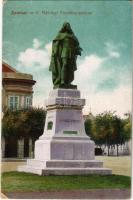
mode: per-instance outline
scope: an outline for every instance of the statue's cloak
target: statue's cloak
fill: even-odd
[[[78,70],[77,69],[75,56],[77,55],[81,55],[81,48],[79,47],[79,43],[77,38],[76,37],[73,33],[66,33],[59,32],[59,33],[53,41],[52,46],[52,52],[51,61],[50,65],[49,70],[56,74],[58,73],[61,68],[61,59],[64,57],[69,58],[71,61],[71,65],[72,71]],[[68,38],[71,41],[70,46],[69,48],[64,46],[63,43],[64,40]]]

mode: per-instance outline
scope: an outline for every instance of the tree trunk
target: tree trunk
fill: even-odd
[[[17,150],[18,152],[17,148],[18,150],[17,139],[13,137],[8,137],[5,141],[5,157],[10,158],[11,157],[12,158],[16,158],[17,156]]]
[[[109,151],[110,145],[108,145],[108,157],[109,155]]]
[[[32,149],[33,153],[35,149],[35,143],[36,139],[34,138],[32,138]]]
[[[119,156],[119,151],[118,153],[119,148],[118,147],[118,143],[117,145],[117,156]]]
[[[24,139],[24,157],[29,157],[29,139],[30,138],[26,137]]]

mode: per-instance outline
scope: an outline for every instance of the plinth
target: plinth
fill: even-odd
[[[37,174],[42,175],[63,175],[96,174],[110,174],[112,173],[111,169],[103,168],[103,163],[100,161],[96,161],[94,155],[94,142],[86,135],[84,126],[84,122],[82,112],[83,107],[85,104],[85,99],[80,99],[80,91],[75,89],[55,89],[50,92],[46,107],[47,107],[47,111],[44,132],[42,136],[35,143],[35,159],[28,159],[26,166],[18,166],[18,171],[28,172]]]

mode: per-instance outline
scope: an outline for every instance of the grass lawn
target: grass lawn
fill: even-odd
[[[1,185],[2,189],[2,192],[20,192],[40,191],[50,191],[77,190],[82,189],[80,190],[93,189],[123,189],[130,188],[131,184],[131,178],[127,176],[115,175],[84,175],[80,176],[76,175],[72,176],[40,176],[27,173],[19,172],[4,172],[2,175],[2,181]]]

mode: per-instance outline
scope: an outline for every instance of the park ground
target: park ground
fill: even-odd
[[[120,175],[131,176],[131,165],[132,159],[131,161],[131,156],[118,156],[120,157],[114,156],[96,156],[95,159],[98,160],[103,161],[103,163],[104,167],[111,168],[112,170],[112,174],[116,174]],[[16,171],[17,170],[17,166],[22,165],[23,165],[27,162],[22,162],[22,161],[17,162],[17,159],[14,163],[11,159],[10,161],[6,160],[6,163],[4,160],[2,163],[2,172]]]
[[[113,156],[96,156],[96,160],[100,160],[104,162],[104,167],[111,168],[112,170],[112,174],[115,174],[116,176],[113,175],[112,178],[106,177],[101,177],[105,180],[102,183],[106,184],[102,186],[101,185],[101,179],[100,177],[95,177],[96,184],[95,182],[92,188],[92,184],[88,187],[88,183],[93,182],[93,178],[92,176],[92,180],[90,176],[86,177],[75,177],[73,178],[78,178],[80,180],[75,182],[79,183],[78,182],[82,183],[82,187],[80,189],[80,185],[75,186],[73,183],[73,180],[68,180],[72,178],[68,177],[69,178],[60,177],[63,182],[62,186],[62,188],[64,183],[65,185],[64,189],[59,191],[59,187],[56,191],[56,188],[54,181],[52,187],[55,188],[53,191],[48,189],[42,189],[39,191],[36,187],[35,191],[33,187],[32,192],[27,190],[21,192],[21,190],[10,192],[11,191],[4,191],[4,194],[9,198],[18,198],[27,199],[31,198],[42,199],[55,199],[53,198],[60,199],[79,199],[77,198],[84,199],[110,199],[108,198],[117,199],[125,199],[130,198],[130,186],[131,166],[131,157],[129,156],[111,157]],[[31,177],[32,179],[40,182],[40,180],[36,177],[32,177],[32,175],[28,174],[27,175],[23,174],[20,175],[15,172],[13,172],[17,170],[17,166],[25,164],[25,162],[21,161],[22,162],[16,160],[12,161],[7,161],[7,160],[3,162],[2,163],[2,172],[3,172],[5,181],[15,181],[14,183],[17,181],[22,180],[20,179],[25,177],[26,180],[29,176],[28,181]],[[72,189],[66,187],[70,186],[69,183],[72,184]],[[83,189],[83,183],[87,183],[86,184]],[[11,190],[12,190],[12,186],[9,183],[9,187],[11,186]],[[18,180],[15,180],[20,176]],[[97,183],[98,183],[97,187],[95,187]],[[55,179],[58,178],[59,177],[55,177]],[[60,180],[55,180],[58,182]],[[29,184],[29,182],[24,183]],[[40,188],[41,186],[43,184],[40,184]],[[123,175],[124,176],[119,176],[119,175]],[[50,181],[52,180],[46,180],[49,181]],[[47,177],[44,178],[47,179]],[[3,185],[2,188],[4,188]],[[57,183],[55,184],[58,185]]]

